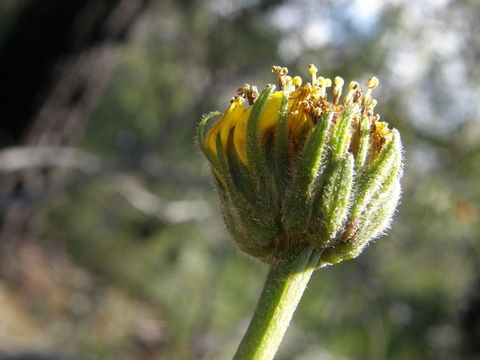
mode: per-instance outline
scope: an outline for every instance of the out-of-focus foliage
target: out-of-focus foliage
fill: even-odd
[[[231,357],[252,313],[266,273],[265,266],[243,256],[231,245],[221,220],[208,168],[192,141],[195,127],[202,114],[215,109],[223,111],[239,86],[246,82],[262,86],[275,80],[269,73],[271,65],[287,65],[292,73],[306,75],[306,64],[319,64],[319,72],[327,76],[341,75],[347,81],[377,75],[382,83],[376,92],[378,113],[401,132],[405,148],[405,171],[402,202],[389,234],[374,242],[360,258],[315,272],[277,359],[474,359],[480,357],[480,303],[475,297],[480,291],[480,181],[480,36],[480,6],[477,0],[379,1],[235,1],[231,0],[179,1],[159,1],[137,28],[131,43],[125,48],[113,78],[85,130],[78,135],[74,145],[99,157],[104,166],[100,172],[84,176],[74,171],[64,174],[66,189],[42,204],[39,226],[42,239],[55,249],[64,249],[69,270],[52,283],[59,295],[30,299],[21,311],[1,286],[0,301],[17,316],[18,329],[7,335],[0,330],[1,346],[11,352],[41,349],[91,359],[226,359]]]

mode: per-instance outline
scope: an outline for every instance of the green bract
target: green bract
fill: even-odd
[[[255,87],[243,85],[225,113],[205,132],[207,122],[221,113],[212,113],[204,117],[198,128],[198,140],[201,149],[209,161],[220,197],[224,221],[235,242],[241,250],[269,264],[278,247],[297,249],[310,246],[321,250],[320,266],[358,256],[370,240],[381,234],[388,227],[400,196],[400,179],[402,172],[402,148],[399,132],[391,129],[373,112],[376,102],[370,95],[379,82],[375,77],[367,81],[367,90],[363,94],[356,82],[350,83],[349,91],[340,103],[343,81],[339,76],[333,82],[332,99],[328,99],[326,89],[332,85],[331,80],[316,76],[316,68],[311,65],[312,81],[301,87],[301,78],[287,76],[287,68],[273,67],[278,76],[279,90],[270,85],[258,95]],[[246,99],[250,106],[243,106]]]

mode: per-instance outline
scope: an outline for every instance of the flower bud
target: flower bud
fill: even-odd
[[[259,95],[255,86],[244,85],[223,114],[211,113],[203,118],[198,129],[198,141],[202,151],[210,163],[220,198],[224,221],[235,242],[241,250],[269,264],[278,247],[288,248],[313,247],[322,251],[320,266],[358,256],[370,240],[378,236],[388,227],[400,196],[400,180],[402,173],[402,147],[398,130],[388,128],[373,111],[377,102],[372,97],[372,90],[378,86],[378,78],[370,78],[363,94],[357,82],[351,82],[347,93],[341,98],[344,81],[339,76],[334,79],[330,100],[327,88],[332,86],[332,80],[317,76],[316,66],[309,65],[312,80],[303,86],[300,77],[290,77],[286,68],[275,66],[271,70],[276,73],[279,87],[268,85]],[[219,119],[205,132],[207,121],[219,115]]]

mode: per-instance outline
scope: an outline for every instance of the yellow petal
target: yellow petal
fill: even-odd
[[[234,141],[234,145],[236,152],[242,163],[248,164],[246,152],[246,134],[248,119],[251,112],[251,108],[243,113],[241,117],[238,121],[234,129],[233,139]]]
[[[206,143],[208,148],[217,156],[216,141],[218,133],[220,133],[223,148],[226,149],[227,144],[230,131],[233,128],[240,117],[245,111],[246,109],[243,105],[244,98],[238,97],[233,99],[229,107],[225,112],[221,118],[213,125],[207,133],[206,138]]]
[[[269,96],[260,114],[259,122],[260,132],[262,133],[269,129],[278,124],[279,120],[281,103],[283,98],[283,91],[278,91]]]
[[[267,99],[259,116],[259,123],[260,133],[263,133],[278,124],[280,113],[280,108],[283,97],[283,91],[279,91],[274,93]],[[234,147],[239,158],[242,163],[247,164],[248,162],[246,152],[246,136],[248,119],[251,112],[251,106],[248,110],[243,112],[237,119],[234,131]]]
[[[234,101],[225,115],[225,118],[220,130],[220,134],[222,142],[223,148],[225,149],[227,148],[230,132],[236,125],[242,116],[246,109],[242,103],[238,101]]]
[[[218,133],[219,133],[221,126],[221,120],[224,118],[221,118],[211,127],[207,133],[205,138],[205,142],[208,148],[215,156],[217,155],[216,144],[216,138]]]

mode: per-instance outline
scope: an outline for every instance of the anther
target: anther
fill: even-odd
[[[244,84],[241,88],[237,89],[237,94],[240,96],[246,97],[246,93],[249,91],[250,87],[250,85],[248,84]]]
[[[286,82],[286,77],[288,73],[288,69],[285,67],[276,66],[272,66],[272,72],[277,73],[277,79],[279,87],[279,90],[283,90],[285,88]]]
[[[373,77],[369,79],[366,84],[368,89],[374,89],[379,86],[379,82],[378,78],[374,77]]]
[[[256,86],[251,86],[250,91],[248,94],[247,99],[248,99],[249,105],[251,105],[253,104],[255,100],[258,96],[259,95],[258,90]]]
[[[242,87],[237,90],[237,94],[241,97],[247,99],[249,103],[249,105],[252,105],[257,97],[258,97],[258,91],[256,86],[251,86],[248,84],[244,84]]]
[[[326,99],[326,88],[331,86],[332,83],[330,78],[319,77],[317,81],[317,83],[320,87],[320,95],[319,93],[320,98],[325,99]]]
[[[292,80],[293,84],[296,86],[301,86],[302,82],[302,78],[299,76],[295,76]]]
[[[379,81],[378,78],[374,77],[373,77],[369,79],[366,84],[367,88],[364,99],[363,100],[363,105],[364,105],[368,106],[372,100],[371,96],[373,89],[374,89],[379,85]]]
[[[271,70],[273,74],[274,73],[279,73],[281,69],[281,67],[279,66],[272,66]]]
[[[334,83],[335,85],[333,89],[333,102],[334,104],[338,104],[338,101],[341,95],[343,86],[344,85],[344,81],[341,77],[337,76],[336,76],[334,80]]]

